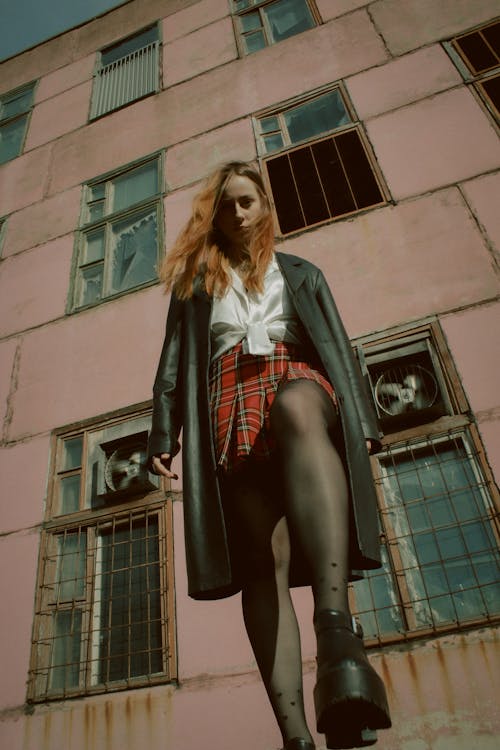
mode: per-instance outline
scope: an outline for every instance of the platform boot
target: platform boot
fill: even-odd
[[[376,729],[390,728],[391,722],[384,684],[369,662],[363,644],[361,627],[348,614],[335,610],[323,610],[315,617],[314,624],[317,637],[317,680],[314,690],[314,699],[318,732],[325,734],[327,747],[333,750],[369,746],[377,741]]]

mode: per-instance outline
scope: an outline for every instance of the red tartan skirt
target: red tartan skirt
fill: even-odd
[[[276,341],[274,352],[269,355],[242,354],[242,342],[236,345],[212,363],[209,378],[209,392],[212,423],[217,463],[227,472],[233,471],[248,456],[263,459],[269,458],[274,448],[274,443],[270,428],[269,413],[277,392],[282,385],[291,380],[305,379],[317,382],[324,388],[337,408],[334,390],[322,369],[312,365],[300,346]]]

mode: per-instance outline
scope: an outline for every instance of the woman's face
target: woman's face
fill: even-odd
[[[264,210],[264,201],[256,185],[250,178],[240,175],[233,175],[229,180],[222,195],[214,222],[216,227],[228,241],[230,247],[240,250],[247,247],[254,227],[261,217]]]

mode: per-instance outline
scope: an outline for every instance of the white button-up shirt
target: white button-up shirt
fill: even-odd
[[[280,269],[274,255],[264,277],[264,290],[262,294],[247,291],[237,273],[231,268],[232,283],[222,298],[214,297],[211,324],[212,361],[243,340],[243,352],[255,355],[267,355],[273,353],[275,341],[285,341],[297,344],[302,343],[301,327],[291,301]]]

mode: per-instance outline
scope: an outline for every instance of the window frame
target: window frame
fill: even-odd
[[[161,260],[164,244],[164,210],[163,201],[165,193],[164,158],[164,151],[158,151],[134,161],[82,184],[81,206],[79,226],[75,234],[74,249],[67,309],[68,314],[82,311],[159,283],[157,272],[151,279],[132,287],[114,292],[105,293],[106,286],[109,282],[111,272],[109,268],[112,257],[112,227],[127,219],[150,209],[151,214],[156,209],[156,234],[157,240],[155,269]],[[143,198],[120,209],[102,213],[96,220],[90,220],[88,216],[89,205],[99,202],[90,200],[92,189],[104,184],[105,196],[103,200],[104,206],[110,205],[113,182],[149,163],[157,163],[157,192]],[[82,280],[82,270],[97,265],[103,263],[103,272],[101,284],[101,296],[96,300],[83,304],[79,304]],[[84,257],[86,237],[100,231],[104,232],[103,249],[103,259],[86,262]]]
[[[381,207],[390,202],[390,194],[361,120],[357,116],[344,82],[340,80],[292,98],[254,113],[252,119],[258,158],[274,215],[278,236],[284,238],[292,237],[303,232],[352,216]],[[335,138],[352,131],[356,133],[381,197],[379,202],[355,209],[308,224],[286,232],[281,229],[271,182],[268,172],[267,163],[280,155],[285,155],[312,145]],[[292,143],[288,133],[283,139],[284,145],[270,152],[266,151],[260,125],[261,121],[270,117],[277,117],[280,122],[284,124],[284,115],[288,112],[322,97],[334,91],[338,92],[345,107],[346,112],[351,121],[309,137],[304,138]]]
[[[482,31],[500,22],[500,16],[489,21],[459,34],[449,40],[443,42],[443,46],[459,71],[464,81],[474,94],[482,106],[486,108],[496,125],[500,127],[500,108],[495,105],[482,85],[489,80],[498,79],[500,85],[500,57],[483,36]],[[459,45],[461,39],[475,33],[479,33],[482,37],[485,44],[489,47],[492,54],[499,58],[496,65],[485,68],[478,72],[473,69],[473,65]]]
[[[281,41],[286,41],[286,39],[277,41],[270,41],[271,35],[266,14],[262,12],[264,7],[281,1],[279,0],[249,0],[252,4],[247,8],[241,10],[237,10],[236,5],[237,0],[231,0],[230,7],[237,47],[240,57],[244,57],[264,50],[277,44]],[[244,38],[246,35],[243,30],[240,18],[254,11],[258,11],[262,26],[258,27],[263,30],[266,44],[260,49],[252,51],[246,51]],[[322,24],[322,20],[316,4],[316,0],[303,0],[311,15],[314,23],[308,31]]]
[[[0,152],[0,165],[8,163],[23,154],[32,112],[35,105],[35,93],[38,81],[35,80],[18,87],[10,91],[0,95],[0,131],[4,127],[24,118],[25,120],[23,134],[19,146],[18,154],[2,161]],[[31,100],[29,106],[21,111],[8,116],[3,117],[2,112],[5,104],[24,94],[31,93]]]
[[[55,430],[52,435],[47,504],[41,533],[27,699],[31,704],[94,694],[115,692],[138,687],[176,682],[177,674],[175,619],[175,593],[173,543],[173,499],[169,480],[159,479],[157,488],[131,496],[120,496],[119,500],[97,508],[88,507],[65,513],[58,513],[57,487],[64,442],[82,435],[83,441],[82,487],[80,491],[81,503],[86,495],[87,438],[91,434],[128,426],[132,430],[135,422],[150,419],[151,408],[149,402],[135,407],[108,414],[97,420],[82,422]],[[110,631],[113,625],[101,624],[99,606],[101,602],[103,581],[107,570],[98,567],[99,539],[105,530],[127,524],[130,529],[140,527],[143,520],[147,527],[151,519],[157,519],[158,560],[153,560],[160,580],[157,598],[161,613],[161,647],[162,671],[101,681],[96,681],[96,669],[104,657],[95,653],[97,638],[102,639],[103,628]],[[71,668],[72,662],[59,665],[51,660],[57,637],[53,616],[61,612],[81,613],[80,658],[78,665],[78,686],[50,687],[51,672],[61,666]],[[56,591],[66,580],[71,588],[73,578],[59,579],[58,573],[62,555],[57,552],[58,540],[75,534],[86,539],[82,580],[83,594],[61,599]],[[128,651],[122,657],[127,659],[129,668],[134,652]],[[41,656],[44,647],[49,649],[51,655]],[[50,588],[54,593],[52,602],[47,599]],[[132,563],[125,571],[138,570]],[[146,624],[148,628],[156,621],[147,619]],[[79,574],[75,573],[75,583],[80,580]],[[102,625],[100,629],[95,627],[96,620]],[[147,534],[146,540],[157,538]],[[149,650],[149,658],[156,652]],[[127,623],[130,629],[134,621]]]
[[[98,51],[95,60],[89,114],[89,122],[92,122],[161,91],[163,83],[162,76],[162,48],[161,25],[157,22],[148,25],[123,38],[116,41]],[[102,83],[104,94],[98,93],[99,82],[106,74],[106,68],[116,67],[123,63],[123,61],[142,50],[154,46],[153,62],[155,66],[154,70],[150,70],[150,74],[154,78],[155,82],[151,89],[131,98],[126,99],[120,103],[99,106],[99,97],[110,98],[106,86]],[[112,50],[153,29],[156,29],[156,40],[135,49],[119,58],[103,65],[103,56]]]
[[[391,594],[395,593],[397,600],[396,605],[404,625],[401,631],[384,632],[379,629],[377,635],[364,635],[367,646],[378,646],[390,643],[404,642],[450,632],[462,631],[499,622],[500,613],[484,614],[460,621],[437,623],[425,626],[418,625],[415,613],[416,602],[411,597],[401,550],[400,538],[390,522],[391,509],[384,492],[384,461],[390,461],[394,455],[413,455],[413,451],[421,451],[449,441],[462,440],[469,458],[467,465],[473,473],[478,473],[478,482],[473,486],[475,490],[486,494],[489,502],[485,504],[484,515],[473,517],[482,521],[486,518],[494,538],[500,543],[500,496],[483,448],[480,435],[471,412],[460,380],[445,341],[445,337],[437,320],[433,320],[425,324],[412,328],[403,327],[383,336],[375,334],[359,339],[356,347],[362,371],[366,379],[366,362],[371,351],[382,351],[385,346],[389,352],[397,348],[398,342],[428,337],[433,347],[445,384],[451,408],[448,414],[421,424],[404,427],[400,425],[393,431],[382,435],[382,450],[370,457],[379,506],[380,540],[387,554],[387,567],[373,571],[372,575],[389,575],[392,581]],[[350,584],[349,596],[352,611],[357,613],[356,596],[356,584]],[[371,610],[360,610],[377,618],[377,612],[385,607],[379,608],[375,605]],[[431,599],[427,593],[423,600],[429,609]],[[466,557],[457,559],[472,559],[468,551]],[[413,530],[410,523],[410,535],[413,540]],[[461,521],[451,528],[461,527]],[[370,579],[370,571],[365,578]]]

